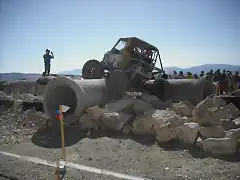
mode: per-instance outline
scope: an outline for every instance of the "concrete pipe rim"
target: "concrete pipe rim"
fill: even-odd
[[[74,94],[75,100],[75,102],[73,102],[73,106],[74,112],[67,115],[63,119],[65,124],[70,125],[77,121],[80,116],[81,116],[83,108],[82,105],[85,100],[86,102],[84,89],[74,80],[73,80],[68,77],[63,77],[58,77],[54,79],[51,80],[48,84],[46,91],[44,92],[43,99],[43,107],[45,112],[47,116],[51,120],[56,120],[56,109],[60,104],[68,106],[70,104],[58,103],[50,103],[48,102],[54,99],[53,94],[55,91],[55,97],[68,98],[67,96],[70,96]],[[60,89],[61,88],[65,88],[69,90],[68,94],[63,92],[65,91]],[[49,107],[51,106],[55,106],[57,107]],[[55,100],[58,101],[62,101],[60,100]],[[55,110],[51,109],[55,108]],[[72,108],[71,106],[70,109]]]

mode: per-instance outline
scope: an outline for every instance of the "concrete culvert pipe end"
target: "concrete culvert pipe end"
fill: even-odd
[[[59,107],[59,105],[64,105],[70,107],[66,114],[64,117],[64,122],[67,124],[71,124],[77,121],[84,111],[87,108],[91,106],[101,104],[104,97],[105,97],[104,93],[106,90],[105,79],[91,80],[74,80],[67,77],[57,77],[49,82],[48,86],[44,94],[43,105],[46,115],[52,120],[56,120],[56,111]]]

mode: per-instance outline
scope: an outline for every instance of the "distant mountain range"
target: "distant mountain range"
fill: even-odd
[[[75,69],[71,70],[61,71],[57,74],[61,74],[72,75],[81,75],[82,73],[82,69]]]
[[[207,72],[211,70],[211,69],[214,71],[218,69],[224,70],[222,69],[228,70],[233,72],[238,71],[240,72],[240,65],[219,64],[204,64],[204,65],[190,67],[190,68],[169,67],[165,67],[164,70],[165,70],[167,74],[169,74],[173,73],[174,70],[178,72],[181,71],[185,72],[183,73],[190,72],[194,74],[199,74],[202,70],[205,72]],[[42,76],[40,75],[42,74],[35,74],[13,73],[0,73],[0,80],[8,80],[6,81],[12,80],[16,80],[25,79],[34,80]],[[62,71],[57,74],[61,74],[68,75],[73,75],[77,76],[81,75],[82,71],[81,69],[74,69],[72,70]]]

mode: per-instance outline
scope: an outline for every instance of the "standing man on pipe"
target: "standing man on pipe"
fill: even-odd
[[[45,76],[49,76],[50,74],[51,63],[51,59],[55,58],[54,57],[52,50],[51,52],[51,56],[50,54],[50,50],[48,49],[46,49],[46,54],[43,55],[44,60],[45,70],[43,74]]]

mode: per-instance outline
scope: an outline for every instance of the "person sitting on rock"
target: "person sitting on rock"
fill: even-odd
[[[43,55],[45,68],[45,73],[44,71],[43,75],[48,76],[50,75],[51,61],[52,58],[53,60],[54,56],[52,51],[50,56],[50,50],[48,49],[46,49],[46,54]]]

